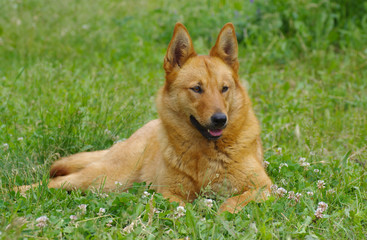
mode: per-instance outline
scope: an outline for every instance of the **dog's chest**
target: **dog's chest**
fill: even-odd
[[[237,181],[228,168],[228,164],[230,164],[230,160],[227,155],[221,153],[217,153],[215,157],[211,158],[201,159],[202,162],[206,162],[199,168],[198,174],[199,173],[197,178],[198,182],[198,188],[200,188],[202,192],[210,191],[216,194],[223,195],[223,196],[228,195],[234,194],[238,192],[240,186],[237,186]]]

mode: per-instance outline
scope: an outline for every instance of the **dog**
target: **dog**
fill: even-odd
[[[259,123],[253,111],[249,97],[239,78],[238,45],[233,24],[228,22],[221,30],[215,44],[208,55],[196,55],[190,35],[183,24],[177,22],[164,59],[165,84],[160,90],[156,101],[159,118],[151,121],[138,130],[127,140],[117,143],[107,150],[80,153],[62,158],[51,165],[48,188],[61,188],[66,190],[100,188],[105,192],[127,190],[135,182],[145,182],[168,199],[183,204],[198,197],[202,190],[209,185],[212,191],[226,198],[219,211],[237,212],[249,202],[265,200],[269,194],[272,183],[263,166],[263,154]],[[24,191],[39,184],[18,187],[17,190]]]

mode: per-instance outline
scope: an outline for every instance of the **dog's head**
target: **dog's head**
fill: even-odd
[[[220,32],[215,45],[211,50],[209,56],[200,56],[196,54],[189,34],[186,28],[182,24],[177,23],[164,60],[164,67],[166,74],[166,83],[160,95],[161,99],[158,105],[161,116],[167,112],[163,109],[170,109],[167,118],[179,118],[200,132],[206,139],[213,140],[217,140],[226,132],[226,128],[230,123],[234,124],[232,117],[232,112],[239,111],[245,100],[242,92],[244,92],[238,79],[238,48],[237,41],[233,24],[227,23]]]

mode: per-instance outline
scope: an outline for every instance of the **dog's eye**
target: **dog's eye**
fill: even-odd
[[[222,91],[222,93],[224,93],[228,91],[229,87],[225,86],[223,86]]]
[[[202,93],[203,91],[201,87],[200,86],[196,86],[192,88],[191,89],[191,90],[197,93]]]

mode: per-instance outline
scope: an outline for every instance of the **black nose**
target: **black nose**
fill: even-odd
[[[215,128],[221,128],[225,126],[227,122],[227,116],[223,113],[216,113],[211,116],[212,125],[213,124]]]

